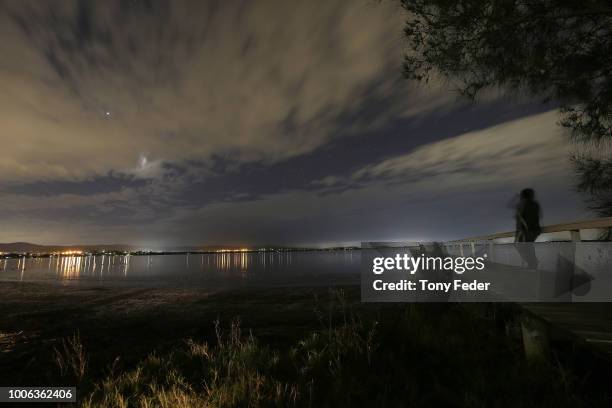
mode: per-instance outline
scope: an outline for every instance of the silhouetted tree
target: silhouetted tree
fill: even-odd
[[[409,48],[404,61],[404,73],[408,78],[427,81],[434,72],[451,79],[464,96],[475,98],[483,89],[500,88],[524,91],[547,100],[554,99],[560,103],[563,115],[562,124],[570,129],[575,137],[581,140],[597,140],[612,136],[612,3],[608,0],[513,0],[401,0],[402,5],[409,12],[404,31],[409,41]]]
[[[559,104],[561,113],[560,124],[569,129],[578,146],[584,143],[598,143],[612,140],[612,3],[607,0],[401,0],[402,7],[409,12],[403,33],[409,41],[404,61],[404,73],[407,78],[428,82],[433,76],[442,75],[466,97],[474,99],[485,89],[503,89],[526,93],[546,101],[554,100]],[[604,215],[612,215],[612,160],[591,157],[583,153],[571,157],[579,178],[578,189],[591,193],[591,207]]]
[[[590,209],[596,212],[601,216],[608,217],[612,216],[612,159],[606,158],[595,158],[588,154],[581,155],[573,155],[572,160],[578,179],[577,187],[579,191],[589,194],[587,202]],[[608,229],[601,238],[607,240],[612,240],[612,230]]]

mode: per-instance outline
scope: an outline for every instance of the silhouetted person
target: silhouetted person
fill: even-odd
[[[534,190],[530,188],[526,188],[521,191],[520,195],[520,199],[516,207],[516,233],[515,238],[516,242],[534,242],[540,233],[541,232],[540,223],[541,209],[539,203],[535,199],[535,195]]]
[[[519,200],[515,207],[516,228],[515,239],[517,249],[522,259],[526,262],[528,267],[536,270],[538,265],[538,260],[536,256],[534,242],[541,231],[539,222],[541,213],[540,205],[535,200],[535,195],[534,190],[530,188],[525,188],[520,193]]]

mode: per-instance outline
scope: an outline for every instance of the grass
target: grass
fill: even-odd
[[[151,354],[132,369],[121,372],[111,371],[84,400],[84,407],[321,407],[325,406],[494,407],[576,407],[609,406],[609,394],[595,394],[557,355],[550,361],[529,361],[525,359],[515,315],[503,305],[407,305],[389,308],[382,314],[352,310],[341,291],[331,293],[325,310],[315,307],[320,327],[287,347],[273,348],[261,343],[252,333],[244,333],[239,320],[233,320],[225,329],[217,320],[214,341],[209,343],[187,339],[163,356]],[[71,347],[78,356],[79,348]]]
[[[521,331],[525,311],[509,304],[361,304],[358,287],[335,290],[306,288],[241,290],[210,294],[194,290],[153,290],[81,288],[45,288],[35,285],[0,286],[4,301],[0,307],[0,385],[76,385],[79,404],[88,407],[353,407],[357,406],[414,407],[612,407],[608,375],[612,366],[610,359],[588,344],[567,334],[551,331],[546,359],[527,359]]]
[[[79,334],[75,333],[72,337],[62,339],[60,348],[54,348],[55,362],[59,370],[60,377],[64,378],[71,377],[78,383],[82,381],[85,375],[87,363],[87,356]]]

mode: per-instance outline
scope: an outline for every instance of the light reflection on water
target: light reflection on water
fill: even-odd
[[[113,283],[134,282],[157,284],[164,283],[211,284],[237,286],[253,284],[257,285],[308,284],[327,284],[342,281],[358,282],[360,259],[360,251],[316,251],[312,252],[253,252],[198,254],[154,255],[115,255],[83,256],[67,255],[44,258],[22,258],[0,259],[0,281],[41,281],[80,282],[87,281]]]

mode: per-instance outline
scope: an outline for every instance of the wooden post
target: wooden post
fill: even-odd
[[[581,237],[580,230],[572,230],[570,231],[571,237],[571,241],[574,242],[579,242],[581,241]]]
[[[550,346],[547,331],[545,323],[528,315],[524,315],[521,320],[521,327],[522,337],[525,355],[527,359],[532,361],[537,360],[544,360],[548,359]]]

